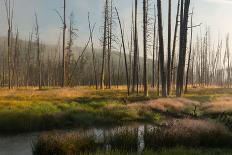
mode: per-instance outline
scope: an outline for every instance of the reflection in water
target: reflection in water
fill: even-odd
[[[24,135],[12,136],[0,137],[0,155],[32,155],[31,142],[35,140],[38,135],[39,134],[26,134]]]
[[[0,155],[32,155],[32,142],[36,140],[39,135],[43,133],[34,133],[32,134],[27,134],[15,136],[9,136],[1,137],[0,135]],[[142,125],[138,126],[134,126],[118,127],[111,129],[100,129],[94,128],[87,130],[85,130],[87,135],[94,135],[96,141],[100,142],[104,142],[106,137],[109,135],[124,129],[127,128],[134,129],[138,129],[136,130],[138,133],[138,151],[141,152],[142,152],[145,146],[144,141],[144,134],[145,130],[149,130],[153,128],[152,126],[147,126]],[[82,133],[83,130],[75,130],[73,131]],[[106,144],[106,149],[109,150],[110,148],[110,146]],[[61,133],[65,133],[70,131],[61,131]]]

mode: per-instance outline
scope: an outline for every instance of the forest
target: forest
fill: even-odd
[[[129,0],[131,5],[124,7],[131,11],[128,19],[120,7],[124,2],[120,0],[106,0],[98,1],[101,5],[101,21],[95,21],[96,15],[93,14],[91,9],[80,18],[86,18],[85,33],[86,37],[80,39],[84,42],[81,46],[78,42],[82,29],[75,17],[75,13],[71,12],[71,0],[59,0],[60,7],[50,11],[56,16],[59,37],[53,39],[54,43],[49,43],[43,40],[41,23],[40,10],[32,12],[33,18],[33,26],[26,33],[26,37],[17,25],[15,0],[1,0],[0,16],[5,20],[0,22],[6,25],[1,28],[0,35],[0,155],[7,155],[99,155],[131,155],[135,154],[152,155],[232,155],[232,69],[230,45],[230,36],[228,32],[224,32],[216,37],[210,26],[196,19],[198,8],[193,6],[194,0]],[[82,0],[76,2],[81,5]]]

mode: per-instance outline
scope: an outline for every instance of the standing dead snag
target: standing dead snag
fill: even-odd
[[[230,55],[229,40],[229,33],[226,38],[226,54],[228,66],[227,67],[227,87],[230,88],[231,84],[231,74],[230,69],[231,71],[230,62]]]
[[[108,63],[107,61],[108,65],[107,65],[108,67],[108,88],[111,89],[112,82],[111,79],[111,61],[112,45],[112,35],[113,37],[112,33],[113,19],[113,0],[110,0],[110,5],[108,7],[108,25],[107,23],[108,27],[107,29],[108,31],[108,36],[107,34],[108,38]]]
[[[169,0],[169,4],[168,19],[168,51],[167,49],[168,53],[168,57],[167,68],[167,94],[170,95],[171,87],[171,27],[172,29],[171,22],[171,13],[172,9],[171,8],[172,4],[171,1],[173,0]]]
[[[30,33],[29,35],[28,44],[26,58],[26,66],[27,64],[26,71],[26,87],[30,86],[29,85],[30,76],[31,70],[31,58],[32,44],[33,33]]]
[[[65,85],[66,78],[65,71],[66,73],[65,69],[66,71],[65,60],[65,49],[66,35],[66,26],[67,28],[66,23],[66,0],[64,0],[64,9],[63,14],[64,12],[63,19],[63,58],[62,63],[63,67],[62,65],[63,69],[62,80],[62,85],[60,86],[64,87]]]
[[[37,83],[39,87],[39,89],[42,89],[42,72],[41,68],[42,70],[41,66],[42,68],[41,63],[41,58],[40,43],[39,29],[38,18],[36,13],[35,15],[35,31],[36,37],[37,53],[37,62],[38,72],[39,76],[38,74],[39,80],[38,78],[38,83]]]
[[[12,67],[12,71],[13,73],[12,74],[13,84],[12,84],[14,88],[15,84],[18,88],[19,84],[19,68],[20,70],[19,65],[19,32],[17,27],[15,39],[14,49],[14,53],[12,54],[13,60]]]
[[[193,34],[193,28],[196,27],[200,26],[202,24],[196,25],[193,26],[193,12],[192,10],[191,17],[191,28],[190,26],[191,31],[190,38],[189,51],[187,68],[186,77],[185,92],[189,91],[188,90],[189,77],[189,73],[191,61],[192,53],[192,48]],[[193,74],[192,77],[193,79]]]
[[[105,61],[107,41],[107,30],[108,14],[108,0],[105,1],[104,17],[104,27],[103,42],[103,52],[102,61],[101,76],[101,82],[100,80],[101,89],[104,89],[104,85],[105,79],[104,80],[105,74]]]
[[[159,38],[159,55],[160,71],[162,87],[162,96],[165,97],[167,96],[166,87],[166,76],[164,64],[164,47],[163,34],[162,17],[162,13],[161,0],[157,0],[157,4],[158,16],[158,22]]]
[[[65,61],[66,57],[65,55],[66,39],[66,27],[67,29],[66,20],[66,0],[64,0],[63,3],[64,3],[63,6],[63,16],[61,16],[61,14],[56,10],[55,10],[57,14],[60,18],[63,25],[63,36],[62,51],[62,57],[63,55],[62,62],[62,72],[61,83],[61,87],[65,87],[66,75],[66,59]]]
[[[157,46],[156,41],[156,20],[157,22],[156,17],[157,17],[156,14],[156,7],[154,4],[154,23],[153,38],[153,52],[152,56],[153,54],[152,59],[152,88],[155,88],[155,60],[156,46]]]
[[[122,27],[121,22],[117,8],[115,6],[115,8],[117,15],[120,28],[122,42],[124,54],[125,65],[126,71],[127,86],[127,91],[129,97],[130,94],[129,79],[128,67],[127,62],[127,57],[126,52],[124,39],[124,35]]]
[[[77,38],[78,34],[77,35],[78,29],[75,28],[74,18],[74,14],[72,13],[71,12],[70,19],[69,32],[69,40],[67,44],[66,53],[65,66],[66,66],[65,70],[66,68],[66,77],[67,77],[65,82],[67,85],[69,80],[70,82],[70,75],[72,62],[72,58],[73,54],[72,49],[74,42],[75,39]]]
[[[179,19],[180,7],[180,0],[178,0],[177,10],[176,19],[174,34],[173,43],[172,53],[171,60],[171,81],[170,85],[172,88],[172,83],[174,80],[174,60],[176,53],[176,46],[177,34],[179,22],[178,19]],[[171,91],[171,88],[170,89]]]
[[[177,73],[176,90],[176,96],[179,97],[182,95],[183,91],[184,76],[185,66],[186,53],[187,41],[188,22],[189,14],[190,0],[181,0],[181,5],[180,22],[180,30],[179,53],[179,61]]]
[[[143,77],[144,92],[144,96],[148,97],[146,96],[148,96],[148,92],[147,77],[147,34],[148,18],[148,4],[147,0],[143,0],[143,36],[144,52],[144,62]]]
[[[137,16],[138,12],[137,14],[138,6],[138,0],[135,0],[135,15],[134,19],[135,17],[134,24],[134,57],[133,72],[132,88],[132,91],[134,94],[136,83],[138,87],[138,61],[139,57],[138,46],[138,37],[137,22],[137,18],[138,14]]]
[[[12,46],[11,37],[13,24],[11,23],[13,23],[14,7],[12,5],[11,0],[4,0],[5,5],[6,13],[8,28],[8,44],[7,42],[8,47],[7,45],[8,51],[8,88],[11,89],[11,60]]]
[[[188,87],[189,73],[190,64],[192,51],[192,46],[193,32],[193,13],[192,11],[191,18],[191,31],[190,44],[189,55],[187,69],[186,77],[185,92],[189,91],[188,90]]]
[[[94,47],[93,39],[93,35],[91,30],[92,28],[91,27],[90,16],[88,12],[88,16],[89,28],[90,34],[91,44],[92,56],[92,60],[94,72],[95,84],[97,90],[98,88],[98,83],[97,72],[96,61]]]
[[[3,46],[2,60],[2,83],[1,84],[3,88],[5,85],[5,56],[4,52],[6,51],[5,44],[5,40],[3,44],[4,48]]]

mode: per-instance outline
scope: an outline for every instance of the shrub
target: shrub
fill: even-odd
[[[122,128],[124,129],[119,129],[116,131],[111,133],[108,139],[108,143],[111,147],[112,150],[119,150],[123,151],[136,152],[138,149],[138,130],[136,129]]]
[[[37,143],[36,141],[33,145],[33,151],[34,155],[53,155],[51,154],[57,155],[78,154],[88,152],[93,152],[101,148],[103,145],[100,143],[95,142],[95,140],[93,136],[82,135],[75,133],[61,134],[57,134],[51,133],[53,134],[47,134],[39,137]]]
[[[145,133],[144,137],[145,141],[146,148],[154,149],[161,148],[167,148],[180,146],[189,147],[195,147],[193,148],[200,147],[214,148],[218,147],[223,148],[228,148],[232,147],[232,141],[231,143],[232,135],[226,128],[225,128],[219,124],[212,123],[207,121],[196,120],[192,120],[186,119],[175,124],[170,127],[163,129],[160,128],[156,128]]]

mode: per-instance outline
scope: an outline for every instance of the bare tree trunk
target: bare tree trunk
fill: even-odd
[[[105,5],[105,9],[104,14],[105,12],[104,27],[103,46],[103,56],[102,61],[101,76],[101,89],[104,89],[104,84],[105,78],[104,80],[105,74],[105,60],[107,41],[107,35],[106,37],[107,33],[107,29],[108,13],[108,0],[106,0]]]
[[[42,89],[42,73],[41,58],[40,43],[40,38],[39,31],[38,18],[36,13],[35,15],[36,25],[35,29],[37,40],[36,39],[37,49],[37,60],[38,74],[39,74],[38,77],[39,77],[38,81],[39,89]]]
[[[11,78],[11,61],[12,45],[11,40],[12,28],[13,16],[14,12],[11,2],[11,0],[4,0],[6,12],[7,17],[8,29],[8,44],[7,42],[8,46],[8,88],[11,89],[11,81],[12,83]]]
[[[175,81],[173,80],[174,78],[174,74],[173,76],[174,72],[174,61],[176,50],[176,46],[177,34],[179,22],[178,19],[179,19],[180,7],[180,0],[178,0],[177,12],[176,17],[176,23],[174,32],[173,45],[172,52],[171,67],[171,82],[170,86],[172,87],[172,81]]]
[[[180,24],[181,22],[180,31],[180,39],[179,56],[179,61],[177,74],[176,91],[176,96],[179,97],[182,95],[183,91],[184,74],[185,68],[186,49],[187,44],[187,40],[188,22],[189,12],[190,0],[185,0],[185,3],[184,0],[181,0],[181,11],[180,18],[181,16]]]
[[[125,64],[126,72],[127,86],[127,91],[129,97],[130,94],[129,79],[128,67],[127,62],[127,57],[126,52],[124,39],[124,35],[122,27],[121,22],[117,8],[115,6],[115,8],[117,15],[120,27],[122,42],[124,54]]]
[[[231,79],[230,66],[230,55],[229,40],[229,35],[228,33],[226,40],[226,47],[227,59],[228,67],[227,65],[228,70],[227,68],[227,75],[228,73],[227,78],[227,87],[230,88],[230,84],[231,80],[230,77]]]
[[[62,75],[62,81],[61,86],[64,87],[65,87],[66,77],[66,68],[65,61],[66,63],[65,58],[66,60],[65,54],[66,38],[66,27],[67,29],[66,22],[66,0],[64,0],[64,4],[63,19],[63,47],[62,52],[63,52],[62,67],[63,70]]]
[[[135,13],[134,28],[135,26],[134,31],[134,58],[133,73],[132,89],[133,94],[134,93],[136,84],[136,82],[138,86],[138,77],[137,79],[138,75],[137,77],[138,71],[138,58],[139,60],[138,55],[138,37],[137,22],[137,16],[138,4],[138,0],[135,0]]]
[[[108,88],[111,89],[112,82],[111,79],[111,54],[112,50],[111,52],[112,48],[112,26],[113,22],[112,24],[113,16],[113,5],[112,0],[111,0],[110,9],[109,8],[110,12],[108,16],[109,20],[108,18]]]
[[[164,49],[163,34],[162,17],[162,13],[161,0],[157,0],[157,4],[158,16],[158,21],[159,37],[159,55],[160,71],[162,86],[162,97],[166,97],[167,96],[166,85],[166,76],[164,64]]]
[[[144,64],[143,68],[144,66],[143,73],[143,78],[144,92],[144,96],[148,97],[146,96],[148,96],[148,92],[147,77],[147,27],[148,21],[147,17],[148,11],[148,6],[147,2],[148,4],[147,0],[143,0],[143,39],[144,49],[143,47],[144,51]]]
[[[120,76],[121,62],[122,49],[122,45],[121,44],[119,58],[118,62],[118,66],[117,79],[117,88],[119,88],[119,80]]]
[[[95,54],[93,40],[93,35],[91,29],[92,29],[91,26],[89,14],[88,15],[89,28],[90,34],[91,43],[92,55],[92,60],[94,72],[95,84],[97,90],[98,88],[98,80],[97,76],[96,61]]]
[[[173,0],[169,0],[169,4],[168,19],[168,51],[167,49],[168,53],[168,57],[167,68],[167,95],[170,95],[171,83],[171,27],[172,29],[171,22],[172,22],[171,19],[171,10],[172,12],[171,5],[172,7],[171,1]]]
[[[5,47],[5,42],[4,40],[4,44],[3,47],[4,45],[2,56],[2,87],[5,87],[5,54],[4,54],[6,50]]]
[[[189,74],[190,65],[191,61],[192,51],[192,46],[193,32],[193,13],[192,11],[191,20],[191,35],[190,39],[189,54],[187,67],[186,80],[185,89],[185,93],[187,93],[188,89]]]
[[[155,69],[156,71],[155,66],[155,55],[156,45],[157,47],[156,42],[156,16],[157,18],[156,13],[156,7],[154,4],[154,19],[155,17],[154,21],[154,25],[153,38],[153,52],[152,67],[152,88],[155,88]]]

